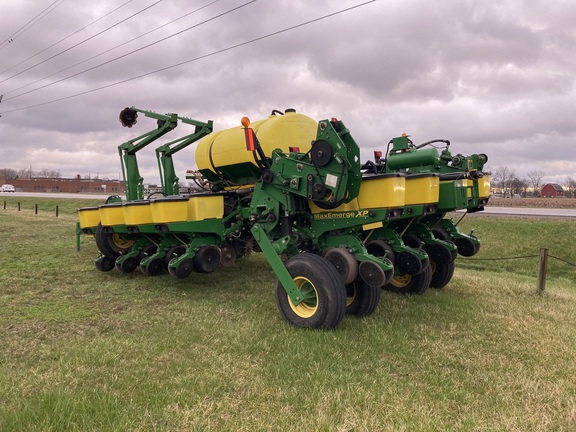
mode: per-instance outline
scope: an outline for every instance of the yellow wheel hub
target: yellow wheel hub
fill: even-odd
[[[391,281],[391,284],[398,288],[403,288],[407,286],[410,282],[412,278],[412,276],[408,274],[404,274],[406,275],[394,275],[394,276]]]
[[[125,249],[129,248],[133,245],[134,241],[135,240],[127,240],[123,238],[120,234],[116,233],[115,232],[112,236],[112,241],[115,246],[121,249]]]
[[[288,296],[288,300],[291,308],[300,318],[310,318],[315,314],[318,308],[318,297],[316,289],[310,280],[304,277],[300,276],[293,279],[304,300],[297,305],[296,306]]]

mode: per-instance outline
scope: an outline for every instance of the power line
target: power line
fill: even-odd
[[[64,2],[66,0],[55,0],[55,1],[29,21],[0,44],[0,49],[4,48],[10,43],[14,41],[14,39],[18,37],[50,13]],[[53,5],[59,2],[61,3],[55,6]],[[52,9],[48,11],[51,7]]]
[[[149,44],[97,65],[92,67],[68,76],[36,88],[6,99],[8,101],[53,85],[88,72],[109,64],[152,46],[190,30],[198,27],[237,10],[257,1],[258,0],[251,0],[237,7],[235,7],[187,28],[168,36]]]
[[[20,111],[50,104],[66,100],[116,86],[151,75],[161,72],[203,59],[247,45],[293,30],[352,10],[374,2],[377,0],[370,0],[317,18],[308,21],[249,40],[200,56],[143,74],[120,81],[82,92],[56,99],[28,106],[5,111],[1,114],[5,114]]]
[[[4,93],[6,95],[29,86],[37,83],[60,73],[73,68],[110,52],[115,50],[136,40],[152,33],[158,30],[184,18],[190,15],[208,7],[222,0],[214,0],[207,4],[185,14],[164,24],[131,39],[84,60],[39,79]],[[19,97],[27,92],[14,96],[13,98]],[[39,87],[33,90],[34,91],[45,87]],[[51,85],[57,83],[55,82],[48,84]]]
[[[126,18],[107,28],[72,46],[54,55],[19,72],[1,81],[0,83],[7,81],[48,61],[70,50],[79,46],[100,35],[121,24],[138,15],[151,8],[164,0],[159,0],[154,3]]]
[[[57,45],[73,36],[92,25],[103,19],[125,6],[135,0],[128,0],[127,2],[109,12],[88,24],[78,30],[67,36],[54,43],[46,48],[12,66],[4,71],[0,72],[0,75],[2,75],[10,70],[43,53],[49,49]]]

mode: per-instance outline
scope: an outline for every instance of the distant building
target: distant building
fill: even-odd
[[[13,179],[8,182],[0,179],[0,183],[9,183],[14,185],[17,191],[30,192],[47,192],[56,193],[60,192],[71,193],[100,193],[113,195],[114,194],[124,194],[124,185],[123,181],[115,180],[89,179],[83,179],[79,177],[73,178],[41,178]]]
[[[549,183],[545,185],[544,185],[541,190],[541,197],[562,197],[564,196],[564,192],[563,187],[559,185],[554,183]]]

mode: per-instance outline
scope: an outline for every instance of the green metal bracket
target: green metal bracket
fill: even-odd
[[[179,179],[176,175],[172,157],[173,154],[183,149],[189,145],[199,140],[213,131],[213,123],[210,119],[208,122],[201,122],[189,118],[176,116],[183,123],[195,126],[195,132],[167,143],[155,149],[159,169],[162,189],[166,195],[179,195]]]
[[[80,251],[80,236],[82,233],[82,231],[80,227],[80,222],[76,222],[76,250],[79,251]]]
[[[282,261],[273,245],[272,245],[263,229],[257,224],[251,228],[251,232],[254,238],[257,242],[269,263],[292,302],[296,306],[302,302],[303,298],[292,277],[289,273]]]
[[[120,119],[122,124],[129,127],[136,123],[137,112],[144,113],[146,117],[154,118],[158,120],[158,128],[150,131],[126,142],[117,147],[121,158],[122,172],[125,185],[125,190],[127,201],[131,201],[139,199],[143,199],[143,179],[140,175],[136,155],[137,152],[162,136],[174,129],[177,125],[178,116],[175,114],[169,114],[163,115],[152,112],[139,109],[134,107],[130,107],[121,112]],[[130,115],[130,121],[125,121],[126,114]]]

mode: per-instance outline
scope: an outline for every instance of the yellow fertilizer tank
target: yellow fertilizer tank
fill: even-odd
[[[253,181],[260,176],[256,156],[253,152],[247,151],[244,130],[241,126],[211,133],[199,142],[196,150],[195,159],[199,170],[208,180],[215,181],[222,179],[233,180],[238,183]],[[266,119],[253,122],[250,126],[255,132],[265,154],[270,155],[274,149],[280,148],[284,153],[289,153],[291,147],[297,147],[299,152],[306,153],[311,147],[311,142],[315,140],[318,126],[317,122],[307,116],[289,109],[282,115],[271,115]]]

